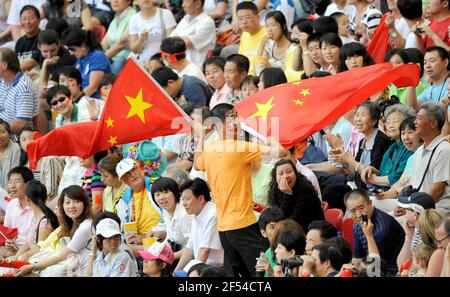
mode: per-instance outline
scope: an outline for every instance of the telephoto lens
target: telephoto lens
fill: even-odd
[[[299,44],[300,42],[301,41],[297,38],[294,38],[290,41],[295,44]]]

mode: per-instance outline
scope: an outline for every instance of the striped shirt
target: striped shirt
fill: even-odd
[[[33,117],[38,114],[38,99],[36,90],[30,78],[20,71],[10,85],[4,79],[0,80],[0,118],[8,122],[18,119],[32,122]]]
[[[82,187],[86,192],[91,200],[93,204],[99,204],[94,201],[93,202],[92,191],[103,191],[106,187],[106,186],[101,180],[101,175],[98,170],[97,165],[95,165],[87,171],[85,175],[82,179]]]

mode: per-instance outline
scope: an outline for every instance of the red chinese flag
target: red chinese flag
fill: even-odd
[[[156,81],[137,64],[134,59],[129,59],[120,73],[111,90],[100,118],[93,139],[90,154],[93,154],[98,151],[105,150],[116,144],[122,144],[149,139],[154,137],[186,132],[190,130],[191,126],[191,120],[163,89],[159,85]]]
[[[6,240],[8,239],[10,240],[14,238],[18,235],[18,229],[16,228],[10,228],[0,224],[0,246],[2,246],[4,245]]]
[[[382,18],[369,44],[368,45],[367,50],[372,57],[376,63],[384,63],[384,58],[388,51],[389,45],[389,31],[385,22],[385,20],[390,13],[386,13]]]
[[[67,125],[53,130],[51,132],[31,142],[27,146],[27,152],[31,170],[35,169],[39,160],[43,157],[48,156],[78,156],[84,158],[90,157],[89,151],[94,134],[97,126],[97,122],[84,122]]]
[[[402,65],[394,69],[390,63],[383,63],[355,69],[330,76],[287,83],[269,88],[256,93],[240,102],[235,106],[244,129],[255,135],[260,135],[264,137],[271,136],[278,139],[280,143],[286,147],[291,147],[338,119],[355,106],[366,100],[371,96],[393,83],[398,87],[418,85],[419,79],[419,67],[414,64]]]

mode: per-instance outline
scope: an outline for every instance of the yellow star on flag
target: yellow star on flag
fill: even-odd
[[[114,146],[117,142],[117,137],[114,137],[111,135],[108,141],[111,145],[112,146]]]
[[[276,96],[272,96],[265,104],[256,103],[256,106],[258,110],[257,112],[250,116],[250,118],[262,117],[264,121],[265,120],[266,120],[268,114],[275,104],[272,104],[273,101],[275,97]]]
[[[108,120],[104,121],[107,123],[107,128],[110,127],[114,127],[113,124],[115,120],[112,120],[111,117],[108,117]]]
[[[301,94],[306,97],[308,95],[310,95],[310,90],[308,89],[302,89],[300,93]]]
[[[142,94],[142,89],[141,87],[138,94],[135,98],[128,96],[125,95],[126,98],[131,107],[128,113],[127,118],[127,119],[135,115],[137,115],[145,125],[145,118],[144,111],[152,107],[153,105],[147,102],[143,101]]]
[[[297,105],[303,106],[304,102],[299,99],[294,99],[296,100],[293,100],[296,106]]]

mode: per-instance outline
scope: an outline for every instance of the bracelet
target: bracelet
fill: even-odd
[[[310,52],[308,51],[304,51],[302,54],[302,56],[305,56],[310,54]]]
[[[96,254],[92,253],[89,253],[88,256],[91,257],[96,257]]]
[[[360,162],[358,162],[357,166],[356,164],[355,172],[358,173],[358,169],[360,165]]]

